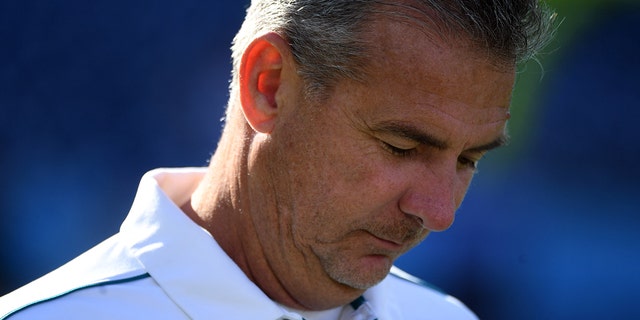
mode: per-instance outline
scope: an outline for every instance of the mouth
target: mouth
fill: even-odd
[[[405,246],[404,242],[396,240],[380,235],[375,234],[368,231],[366,232],[372,237],[374,242],[373,246],[378,249],[382,249],[382,251],[397,252],[401,251]]]
[[[380,253],[384,255],[393,256],[397,257],[421,242],[428,234],[428,232],[420,232],[425,230],[424,229],[418,230],[406,230],[406,232],[398,233],[378,232],[369,229],[364,231],[371,240],[370,244],[373,252]]]

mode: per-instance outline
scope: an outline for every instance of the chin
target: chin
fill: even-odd
[[[364,290],[374,286],[383,280],[388,274],[393,263],[393,260],[388,257],[380,255],[372,255],[361,258],[356,267],[353,264],[347,265],[343,263],[326,269],[328,274],[336,281],[340,283],[355,289]]]

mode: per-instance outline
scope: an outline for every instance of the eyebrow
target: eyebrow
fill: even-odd
[[[385,122],[373,129],[375,131],[382,131],[394,134],[398,136],[412,140],[424,145],[430,146],[440,150],[444,150],[449,148],[449,144],[446,142],[426,132],[420,130],[411,125],[398,122]],[[485,144],[465,149],[465,152],[482,153],[508,144],[509,140],[509,136],[504,132],[502,135],[490,142]]]
[[[504,133],[494,140],[486,144],[466,149],[467,152],[479,152],[477,153],[483,152],[487,152],[489,151],[508,144],[510,139],[508,135]]]

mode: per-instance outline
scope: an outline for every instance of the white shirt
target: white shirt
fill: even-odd
[[[295,312],[287,310],[268,298],[223,251],[210,234],[187,217],[178,207],[189,199],[206,169],[183,168],[179,169],[157,169],[146,174],[142,179],[132,207],[121,227],[120,232],[61,267],[0,299],[0,319],[223,319],[227,320],[268,319],[280,319],[303,320],[302,316]],[[419,319],[477,319],[475,315],[455,298],[394,275],[403,272],[395,268],[383,281],[365,292],[365,307],[380,320]],[[348,314],[353,312],[347,304],[340,313]]]

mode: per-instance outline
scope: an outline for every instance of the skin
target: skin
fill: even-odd
[[[432,231],[445,230],[453,223],[455,212],[461,203],[474,173],[474,164],[487,150],[500,145],[503,140],[514,77],[513,67],[501,67],[468,49],[464,42],[425,37],[424,26],[383,18],[374,24],[366,36],[372,48],[366,82],[340,81],[324,102],[312,103],[302,96],[302,83],[287,44],[279,35],[272,33],[257,38],[246,51],[240,69],[240,90],[230,110],[226,128],[208,171],[190,201],[182,208],[192,219],[210,232],[221,246],[253,282],[275,301],[296,309],[321,310],[336,307],[350,302],[386,276],[395,259],[419,243]]]

